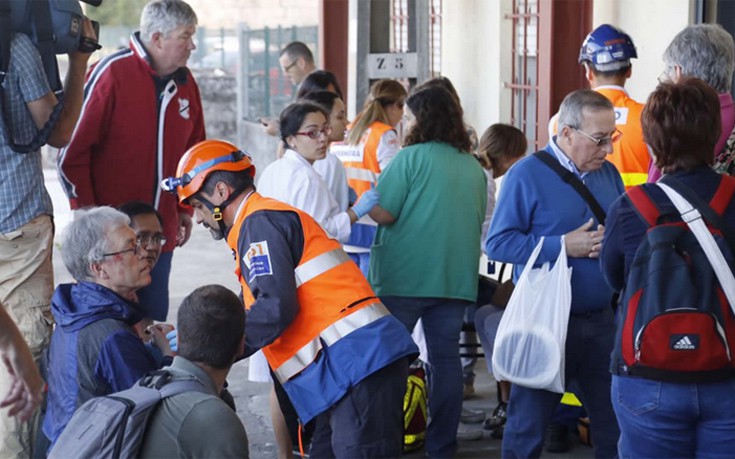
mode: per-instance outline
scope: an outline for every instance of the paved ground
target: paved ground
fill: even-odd
[[[217,282],[239,293],[239,286],[233,273],[234,265],[232,255],[225,242],[212,240],[208,232],[201,227],[195,227],[190,240],[185,247],[176,250],[173,262],[170,286],[171,298],[171,308],[169,314],[169,322],[174,323],[181,300],[196,287]],[[234,366],[228,378],[238,409],[238,414],[244,423],[249,437],[251,457],[255,459],[276,457],[268,405],[269,385],[249,382],[247,378],[247,359]],[[48,169],[45,173],[47,186],[54,202],[57,239],[54,256],[56,283],[70,282],[71,278],[63,266],[59,251],[58,236],[71,218],[69,207],[60,187],[55,171]],[[496,385],[487,372],[484,360],[479,360],[477,366],[476,396],[464,403],[466,408],[490,412],[496,405]],[[491,439],[488,432],[483,432],[483,438],[473,441],[461,441],[457,458],[500,458],[500,440]],[[563,455],[545,454],[546,458],[580,458],[593,456],[591,448],[576,444],[571,452]],[[459,431],[481,431],[480,424],[462,424]],[[404,457],[411,458],[425,457],[423,451],[418,451]]]

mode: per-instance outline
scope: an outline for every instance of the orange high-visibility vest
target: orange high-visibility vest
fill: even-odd
[[[334,143],[330,146],[330,152],[339,157],[345,167],[349,186],[354,189],[359,199],[366,190],[376,185],[381,169],[378,161],[377,152],[383,134],[395,128],[376,120],[368,128],[357,145],[350,145],[342,142]]]
[[[641,122],[641,115],[644,105],[630,98],[624,88],[616,86],[605,86],[594,89],[611,101],[615,108],[616,126],[623,134],[622,138],[613,145],[613,153],[606,158],[615,165],[620,174],[626,189],[641,184],[646,183],[648,175],[648,168],[651,157],[643,138]]]
[[[235,254],[237,265],[236,271],[242,288],[245,307],[249,310],[256,301],[240,268],[243,255],[246,263],[265,249],[256,242],[251,243],[247,253],[241,254],[238,247],[238,241],[242,226],[249,215],[259,211],[285,211],[297,213],[304,233],[304,244],[301,258],[294,271],[299,309],[298,315],[277,339],[262,349],[267,360],[280,382],[285,382],[297,375],[313,362],[322,348],[322,341],[329,347],[344,336],[389,314],[388,310],[379,300],[358,267],[343,250],[340,243],[328,236],[315,220],[303,212],[279,201],[252,193],[242,206],[227,237],[227,242]]]

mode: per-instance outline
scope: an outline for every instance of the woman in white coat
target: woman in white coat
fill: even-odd
[[[349,238],[352,224],[369,211],[378,201],[378,193],[373,190],[366,194],[352,207],[345,211],[341,211],[337,202],[323,179],[313,168],[313,162],[326,157],[331,127],[329,121],[329,113],[321,106],[309,101],[299,101],[288,106],[281,114],[280,121],[281,137],[286,149],[283,157],[272,163],[265,170],[258,181],[258,192],[264,196],[274,198],[287,203],[309,214],[333,237],[342,242]]]

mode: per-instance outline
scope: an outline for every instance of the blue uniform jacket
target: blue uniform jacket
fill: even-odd
[[[283,388],[287,393],[302,422],[307,422],[328,409],[338,401],[353,387],[372,374],[401,358],[416,357],[418,350],[406,328],[393,315],[388,315],[350,333],[331,346],[325,344],[317,359],[303,371],[283,384]],[[238,251],[244,254],[253,243],[267,241],[269,266],[257,272],[249,270],[245,263],[241,263],[240,268],[256,301],[248,312],[246,323],[246,356],[276,340],[291,323],[298,313],[300,308],[296,294],[294,270],[302,256],[304,243],[304,233],[296,212],[274,211],[259,211],[246,218],[238,238]]]

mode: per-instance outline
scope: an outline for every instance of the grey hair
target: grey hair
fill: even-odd
[[[699,24],[686,27],[676,35],[663,54],[663,60],[666,67],[665,72],[670,78],[674,76],[674,67],[678,65],[682,70],[682,75],[695,77],[703,80],[719,93],[727,93],[731,92],[733,71],[735,70],[735,43],[732,36],[718,24]]]
[[[159,32],[166,37],[174,30],[178,27],[184,25],[192,25],[196,26],[198,21],[196,14],[189,4],[181,0],[153,0],[146,4],[142,11],[140,19],[140,39],[145,43],[151,43],[154,33]]]
[[[127,215],[111,207],[105,206],[88,209],[80,210],[75,212],[73,221],[66,227],[62,235],[62,258],[65,266],[76,281],[89,281],[93,280],[90,264],[101,262],[104,258],[103,254],[107,251],[107,232],[125,226],[129,226],[130,220]]]
[[[607,110],[613,111],[614,107],[609,100],[598,92],[588,89],[580,89],[572,92],[565,97],[559,109],[558,124],[557,132],[561,134],[562,129],[566,126],[574,129],[578,129],[583,125],[584,111],[586,109],[590,111]]]

